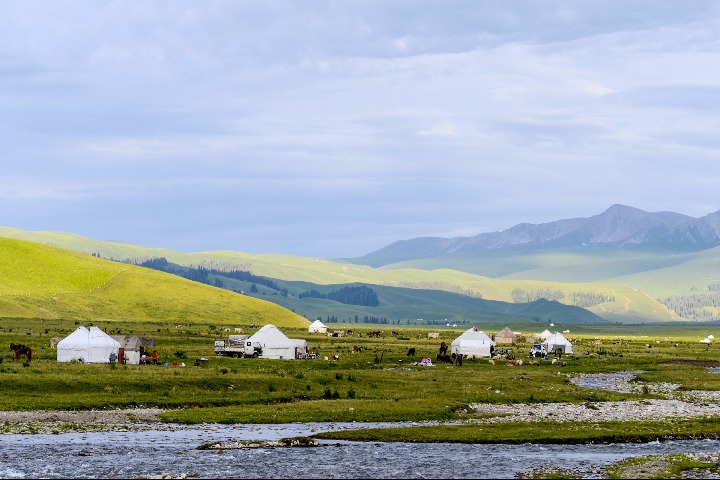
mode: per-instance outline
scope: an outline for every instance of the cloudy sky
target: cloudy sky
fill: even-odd
[[[649,211],[672,211],[698,217],[720,210],[720,2],[687,0],[515,1],[452,0],[140,1],[2,0],[0,12],[0,225],[24,229],[64,231],[93,238],[187,251],[223,249],[332,258],[361,256],[397,240],[426,236],[456,237],[503,230],[522,222],[535,223],[599,214],[616,202]]]

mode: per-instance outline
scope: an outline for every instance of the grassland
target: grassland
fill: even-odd
[[[143,259],[164,257],[170,262],[182,265],[230,265],[259,275],[282,280],[311,282],[324,285],[354,283],[425,288],[429,285],[443,285],[462,288],[481,293],[484,299],[510,302],[515,288],[531,291],[542,289],[559,290],[565,292],[568,304],[570,292],[594,293],[612,297],[610,301],[588,309],[609,321],[625,323],[676,321],[683,320],[656,300],[661,296],[690,293],[693,287],[700,288],[707,285],[720,263],[720,248],[701,253],[670,256],[660,253],[639,253],[612,249],[589,252],[571,251],[566,252],[500,253],[484,256],[462,256],[420,260],[377,268],[341,261],[276,254],[257,255],[233,251],[218,251],[186,253],[157,248],[148,248],[124,243],[98,241],[60,232],[30,232],[0,226],[0,235],[46,243],[87,254],[95,253],[105,258],[121,259],[134,258]]]
[[[296,326],[309,325],[308,321],[296,314],[275,304],[148,269],[110,261],[46,245],[0,237],[0,314],[4,317],[54,319],[101,322],[136,320],[173,324],[189,322],[209,322],[226,325],[238,323],[272,323],[278,326]]]
[[[35,354],[31,362],[12,362],[10,349],[0,350],[0,411],[67,410],[77,411],[156,406],[167,410],[161,418],[172,423],[247,423],[412,421],[422,424],[410,429],[357,430],[317,436],[378,441],[509,443],[540,442],[631,442],[659,438],[720,438],[720,420],[716,417],[660,421],[540,423],[512,422],[477,425],[470,404],[595,404],[608,401],[656,399],[651,390],[633,394],[581,388],[568,381],[576,374],[642,370],[638,382],[679,384],[681,390],[720,391],[720,377],[703,366],[720,361],[720,345],[698,342],[711,334],[720,339],[719,323],[612,324],[571,326],[576,354],[566,357],[567,366],[544,361],[538,366],[506,366],[505,361],[466,360],[462,366],[442,364],[427,368],[411,364],[421,356],[435,358],[440,340],[450,342],[466,327],[437,329],[440,339],[428,339],[428,328],[394,326],[395,336],[386,325],[380,338],[368,338],[368,326],[348,325],[356,335],[340,338],[307,334],[305,319],[276,305],[157,272],[43,245],[0,237],[0,342],[30,344]],[[129,334],[154,337],[163,366],[58,363],[49,339],[66,336],[79,325],[93,323],[112,335]],[[290,338],[305,338],[321,358],[313,360],[281,361],[214,357],[212,347],[221,326],[238,326],[251,333],[250,323],[278,325]],[[436,281],[440,278],[498,290],[501,282],[454,271],[428,272],[388,272],[388,278],[362,267],[329,262],[336,275],[375,278],[377,282]],[[225,261],[268,264],[268,270],[297,269],[315,280],[327,279],[325,267],[305,270],[309,262],[325,265],[327,261],[278,256],[258,258],[232,253],[193,257],[193,261]],[[706,465],[684,457],[671,465],[674,471]],[[512,329],[535,333],[546,325],[517,322]],[[477,327],[494,334],[506,325],[485,321]],[[639,289],[622,301],[628,304],[649,294]],[[524,342],[511,347],[519,358],[526,354],[528,346]],[[423,421],[453,422],[438,429],[422,425]],[[195,358],[209,358],[201,367],[191,367]],[[417,350],[414,358],[406,356],[410,346]],[[338,353],[339,361],[324,359]],[[714,266],[712,254],[705,262]]]
[[[578,332],[574,356],[567,357],[567,366],[545,362],[536,367],[526,366],[506,367],[502,361],[492,365],[485,360],[466,360],[462,366],[441,364],[431,367],[412,366],[412,358],[406,356],[409,346],[416,347],[416,355],[434,357],[440,341],[450,342],[461,332],[455,329],[440,330],[440,339],[427,339],[428,330],[400,328],[395,336],[386,330],[380,338],[358,337],[359,329],[353,337],[334,338],[297,328],[283,329],[290,338],[307,338],[310,348],[318,352],[321,359],[288,361],[213,357],[213,340],[219,336],[212,323],[191,323],[180,328],[163,322],[97,322],[110,334],[134,334],[154,337],[161,361],[189,365],[176,367],[69,363],[58,364],[49,340],[75,328],[74,322],[56,319],[2,319],[0,341],[30,344],[35,353],[31,363],[13,362],[7,349],[0,367],[0,410],[83,410],[140,407],[158,407],[170,410],[162,416],[166,421],[185,423],[269,423],[341,421],[467,421],[469,404],[480,403],[500,404],[567,402],[581,404],[609,401],[656,398],[651,393],[631,394],[581,388],[568,381],[574,374],[642,370],[641,381],[676,383],[689,390],[720,390],[720,375],[685,361],[717,361],[718,346],[701,344],[695,339],[714,330],[705,326],[669,336],[648,327],[636,326],[634,332],[608,332],[607,337],[594,332]],[[564,441],[602,441],[610,438],[627,439],[626,432],[636,432],[636,441],[653,434],[666,438],[715,437],[720,431],[720,423],[712,419],[702,422],[673,423],[672,429],[661,422],[647,422],[642,425],[611,423],[590,430],[580,425],[565,430]],[[468,438],[468,425],[415,431],[415,441],[458,441],[479,438],[496,441],[537,441],[549,437],[541,425],[487,425]],[[382,440],[405,439],[406,432],[389,430],[354,434]],[[526,354],[527,344],[512,347],[519,357]],[[208,358],[201,368],[191,367],[194,358]],[[337,353],[341,358],[337,361],[323,359]],[[495,334],[490,324],[481,327]]]
[[[718,356],[717,346],[698,343],[709,334],[719,337],[718,324],[614,325],[574,325],[571,335],[576,339],[576,353],[564,368],[544,361],[539,367],[492,365],[483,360],[466,361],[463,366],[440,364],[431,368],[415,366],[406,354],[410,347],[416,348],[416,355],[434,358],[441,340],[449,342],[468,326],[439,330],[440,339],[427,339],[428,329],[395,326],[395,336],[386,328],[380,339],[356,336],[339,338],[308,334],[304,319],[276,305],[162,273],[31,242],[2,238],[0,244],[0,341],[31,345],[35,353],[31,363],[12,363],[9,348],[0,358],[0,392],[0,410],[87,410],[146,406],[169,409],[164,418],[171,422],[278,423],[301,421],[445,421],[466,419],[469,403],[581,403],[653,397],[649,394],[627,394],[578,388],[567,380],[574,374],[642,369],[644,381],[676,383],[687,389],[720,390],[720,376],[681,361],[715,361]],[[130,334],[154,337],[162,361],[189,365],[184,367],[58,364],[49,339],[66,336],[80,324],[95,324],[111,334]],[[213,342],[222,326],[242,327],[251,334],[250,323],[278,325],[290,338],[305,338],[322,359],[309,361],[277,361],[213,357]],[[537,332],[546,326],[533,322],[513,324],[513,330]],[[543,432],[518,426],[516,437],[540,438]],[[483,322],[477,327],[494,334],[506,325]],[[709,422],[694,432],[708,436],[716,424]],[[195,359],[210,358],[201,368],[190,367]],[[526,343],[513,347],[519,356],[525,356]],[[349,325],[359,334],[372,328]],[[447,438],[463,438],[461,428]],[[338,353],[340,361],[323,360]]]

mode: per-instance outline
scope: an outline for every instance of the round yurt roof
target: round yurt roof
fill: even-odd
[[[496,338],[498,337],[513,338],[517,338],[517,335],[511,330],[507,327],[504,327],[497,335],[496,333]]]

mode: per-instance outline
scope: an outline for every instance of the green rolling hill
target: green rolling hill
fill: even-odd
[[[579,295],[601,297],[605,300],[581,305],[610,322],[629,323],[678,321],[694,319],[684,311],[675,311],[658,300],[667,297],[679,298],[712,288],[714,272],[720,271],[720,248],[690,253],[675,253],[657,250],[628,250],[604,247],[584,248],[572,247],[549,250],[504,250],[470,255],[464,254],[409,260],[376,268],[347,261],[280,255],[257,255],[232,251],[217,251],[186,253],[156,248],[149,248],[118,242],[97,241],[61,232],[30,232],[1,226],[0,235],[31,240],[116,260],[164,258],[173,263],[186,266],[230,267],[249,271],[256,275],[284,281],[307,282],[318,285],[336,285],[360,283],[373,285],[480,295],[486,300],[514,302],[514,292],[521,291],[534,296],[544,291],[561,292],[560,304],[579,305],[576,299]],[[301,314],[305,311],[301,306],[280,299],[268,298]],[[383,316],[410,315],[407,310],[399,310]],[[337,305],[338,317],[353,313]],[[329,308],[322,308],[323,315],[331,314]],[[712,306],[704,311],[714,313]]]
[[[302,327],[310,324],[306,319],[274,303],[242,295],[149,269],[111,261],[44,244],[0,237],[0,316],[8,318],[29,318],[106,321],[125,320],[221,325],[274,324],[280,327]]]

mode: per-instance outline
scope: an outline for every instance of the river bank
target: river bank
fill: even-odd
[[[680,391],[675,384],[643,384],[631,381],[638,372],[619,372],[600,375],[576,375],[569,380],[580,386],[630,392],[644,390],[665,398],[640,400],[573,403],[495,404],[481,403],[469,405],[466,420],[447,422],[338,423],[259,425],[246,424],[230,425],[165,423],[159,416],[169,410],[154,408],[143,408],[81,411],[50,411],[0,412],[0,431],[4,434],[35,434],[33,444],[51,450],[51,437],[69,440],[69,455],[78,457],[107,455],[95,445],[97,435],[129,435],[116,440],[130,444],[147,440],[155,450],[155,455],[188,456],[193,442],[198,449],[202,441],[221,442],[215,453],[228,455],[231,450],[245,450],[249,440],[273,444],[283,438],[313,435],[319,432],[413,426],[491,424],[495,423],[656,421],[720,417],[720,391]],[[525,467],[509,471],[493,469],[495,478],[540,478],[559,475],[574,478],[610,478],[610,470],[616,478],[649,478],[660,473],[679,472],[671,478],[718,478],[720,451],[717,441],[688,440],[684,441],[657,441],[644,444],[588,445],[503,445],[504,450],[513,449],[515,458],[532,458]],[[123,471],[143,474],[147,478],[183,478],[217,472],[218,467],[206,457],[197,457],[191,462],[181,462],[182,470],[164,470],[147,458],[139,463],[148,465],[146,472],[121,464],[107,474]],[[378,452],[399,449],[398,454],[413,452],[407,443],[332,442],[328,443],[318,442],[318,446],[335,447],[338,451],[358,449],[364,455],[376,456]],[[578,451],[552,465],[532,465],[552,451],[556,455]],[[453,445],[453,449],[494,449],[493,445]],[[404,475],[412,479],[419,464],[409,460]],[[44,476],[51,477],[62,472],[43,463]],[[444,451],[442,442],[433,446],[423,445],[423,452]],[[367,477],[384,478],[383,472],[362,470]],[[206,462],[204,473],[193,469],[197,461]],[[693,468],[678,467],[688,462],[703,462]],[[135,448],[127,453],[136,457],[145,453]],[[88,441],[82,448],[71,447],[75,441]],[[458,470],[450,476],[461,479],[466,472]],[[335,470],[334,475],[345,475],[347,471]],[[10,473],[21,472],[17,464]],[[606,448],[611,454],[598,454]],[[474,471],[478,476],[486,472]],[[9,435],[7,439],[21,436]]]
[[[720,416],[720,391],[680,391],[677,385],[670,383],[641,383],[632,381],[638,370],[604,374],[584,374],[571,377],[570,381],[578,386],[631,393],[646,391],[666,398],[658,399],[573,403],[477,403],[468,405],[467,421],[439,422],[449,424],[467,423],[534,422],[548,421],[559,422],[581,422],[644,421],[670,419],[687,419]],[[153,430],[162,431],[186,429],[187,425],[179,423],[168,423],[158,416],[170,410],[157,408],[121,409],[77,411],[0,411],[0,432],[6,434],[48,433],[88,431],[132,431]],[[496,395],[501,396],[504,392],[497,390]]]

